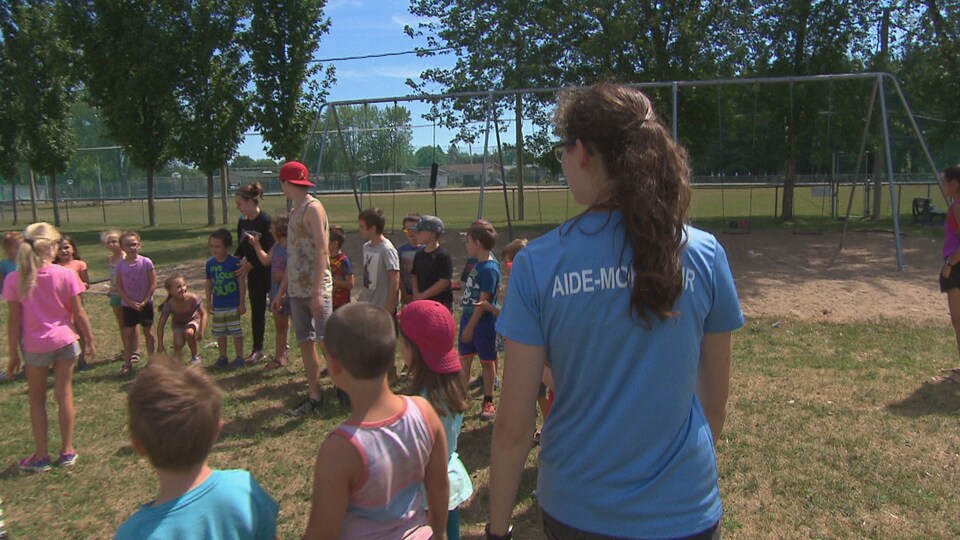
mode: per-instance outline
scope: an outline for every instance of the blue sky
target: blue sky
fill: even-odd
[[[421,20],[408,12],[409,0],[329,0],[324,14],[331,19],[330,33],[322,37],[316,58],[329,58],[404,51],[427,45],[424,38],[411,39],[403,31],[404,25],[415,26]],[[393,57],[335,62],[337,80],[328,97],[329,101],[398,96],[411,94],[411,90],[405,83],[407,78],[417,79],[423,70],[433,67],[448,67],[454,64],[454,56],[448,55],[420,58],[413,54]],[[256,158],[266,157],[260,137],[248,134],[238,153]],[[432,129],[415,129],[413,145],[417,147],[431,144]],[[414,124],[422,123],[415,107],[411,106]]]

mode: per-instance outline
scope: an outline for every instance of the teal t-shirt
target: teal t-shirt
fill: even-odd
[[[218,539],[235,538],[273,540],[276,536],[276,523],[279,505],[270,497],[247,471],[241,470],[212,471],[209,478],[196,488],[177,498],[157,506],[146,504],[118,528],[115,538],[119,540],[155,540],[180,538],[201,539]]]
[[[742,326],[744,321],[726,254],[714,236],[689,226],[684,230],[687,242],[682,254],[683,290],[674,307],[677,316],[663,321],[653,316],[648,326],[631,314],[632,250],[625,242],[622,213],[590,212],[536,239],[517,254],[497,330],[511,341],[545,347],[557,394],[542,431],[537,500],[546,512],[575,528],[607,536],[637,538],[668,538],[692,535],[708,528],[720,519],[722,511],[712,435],[696,393],[701,342],[705,333],[727,333]]]

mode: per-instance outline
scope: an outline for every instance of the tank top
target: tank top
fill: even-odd
[[[947,217],[944,224],[944,240],[942,254],[944,259],[950,257],[960,246],[960,227],[955,216],[954,207],[960,203],[960,198],[951,204],[947,212]]]
[[[306,224],[305,215],[306,206],[320,202],[309,195],[302,205],[294,209],[289,215],[287,251],[287,293],[288,297],[305,298],[310,298],[312,294],[316,261],[315,239],[313,233]],[[321,283],[323,293],[326,298],[330,298],[332,293],[332,277],[328,268],[323,277]],[[324,222],[323,227],[328,227]]]
[[[433,536],[426,517],[423,493],[421,489],[425,470],[434,442],[434,437],[418,404],[408,396],[401,396],[404,401],[404,409],[393,417],[377,422],[354,424],[342,424],[333,432],[349,440],[360,455],[363,464],[362,481],[352,492],[340,535],[341,539],[380,539],[385,538],[428,539]]]

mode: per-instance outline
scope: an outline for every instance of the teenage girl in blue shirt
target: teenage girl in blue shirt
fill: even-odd
[[[542,430],[537,492],[547,538],[718,538],[722,513],[714,445],[723,427],[729,388],[733,331],[744,323],[725,252],[713,236],[687,225],[690,169],[685,150],[674,142],[643,93],[625,86],[602,84],[563,95],[555,119],[562,142],[555,148],[573,197],[588,210],[534,241],[518,254],[512,267],[511,282],[497,328],[506,340],[502,394],[492,441],[488,538],[509,538],[509,521],[533,434],[536,396],[545,365],[552,370],[556,398]]]

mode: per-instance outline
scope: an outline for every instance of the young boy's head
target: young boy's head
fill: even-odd
[[[417,239],[417,226],[422,217],[419,214],[414,212],[406,215],[403,220],[403,232],[405,233],[407,240],[410,245],[416,245],[419,243]]]
[[[343,228],[338,226],[330,227],[329,238],[329,250],[332,255],[338,254],[341,250],[345,241],[345,233]]]
[[[22,243],[24,238],[22,233],[18,231],[11,231],[4,234],[2,242],[2,247],[7,259],[11,260],[15,260],[21,243]]]
[[[379,208],[367,208],[360,213],[358,217],[359,230],[362,236],[368,240],[372,240],[382,235],[385,227],[385,213]]]
[[[438,217],[430,215],[423,215],[416,226],[417,235],[416,238],[418,244],[425,244],[437,240],[444,233],[444,224]]]
[[[476,257],[482,251],[491,251],[495,246],[497,238],[497,233],[491,222],[484,220],[477,220],[467,229],[467,252],[470,257]]]
[[[326,322],[324,344],[325,351],[332,362],[339,364],[352,379],[362,380],[385,378],[388,368],[393,364],[396,348],[396,337],[394,320],[384,309],[369,303],[350,303],[336,310]],[[331,375],[336,377],[335,370],[331,367]]]
[[[211,255],[218,260],[223,260],[226,256],[230,247],[232,246],[232,234],[226,228],[220,228],[209,235],[208,244]]]
[[[222,391],[203,369],[192,366],[184,368],[172,360],[158,357],[139,373],[133,383],[128,396],[129,427],[135,450],[141,454],[145,454],[156,469],[168,471],[188,471],[203,464],[219,434],[221,423]]]

